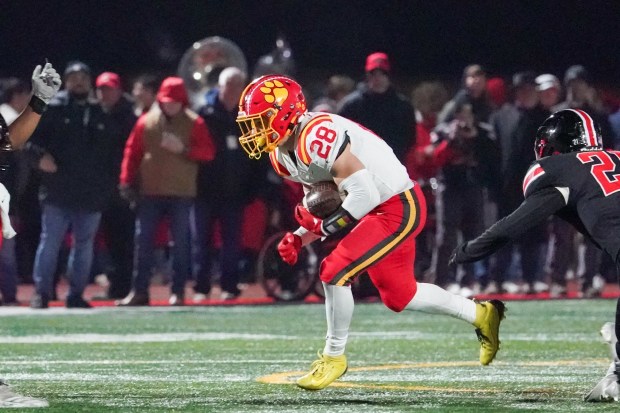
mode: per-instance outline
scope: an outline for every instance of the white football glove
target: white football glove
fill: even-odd
[[[37,65],[33,72],[32,79],[32,84],[33,94],[40,99],[46,104],[48,103],[60,88],[62,83],[60,76],[49,62],[44,65],[46,66]]]

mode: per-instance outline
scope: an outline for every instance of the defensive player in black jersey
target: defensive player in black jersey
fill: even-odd
[[[569,222],[615,260],[617,266],[620,270],[620,152],[603,150],[600,129],[586,112],[576,109],[567,109],[556,112],[543,122],[537,133],[535,144],[536,160],[526,173],[523,183],[524,201],[513,213],[496,223],[475,239],[462,244],[453,252],[450,262],[454,264],[474,262],[491,254],[529,229],[544,223],[549,216],[555,215]],[[620,351],[620,344],[616,344],[614,359],[604,379],[584,398],[588,401],[619,400],[620,396],[619,380],[620,362],[617,355]],[[615,332],[617,337],[620,333],[620,298],[617,302]]]
[[[37,126],[42,114],[50,100],[60,88],[62,82],[60,76],[49,62],[35,68],[32,77],[32,96],[29,104],[11,124],[7,125],[4,119],[0,114],[0,238],[0,247],[2,243],[2,236],[11,237],[15,235],[10,224],[8,213],[8,205],[11,197],[2,182],[7,163],[12,151],[21,148],[30,137]],[[0,378],[0,408],[39,407],[46,407],[50,404],[45,399],[23,396],[15,392]]]

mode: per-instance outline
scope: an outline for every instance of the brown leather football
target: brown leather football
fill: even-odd
[[[338,209],[342,202],[337,185],[332,181],[323,181],[312,185],[305,197],[307,207],[309,212],[315,216],[321,218],[326,218]]]

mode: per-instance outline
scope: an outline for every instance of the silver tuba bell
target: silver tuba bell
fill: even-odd
[[[205,104],[205,94],[212,88],[217,85],[219,73],[225,68],[231,66],[236,67],[247,73],[247,62],[242,51],[235,43],[228,39],[217,36],[211,36],[203,39],[194,43],[184,54],[179,64],[177,72],[180,77],[184,80],[192,108],[197,109]]]

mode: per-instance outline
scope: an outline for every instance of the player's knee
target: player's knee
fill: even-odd
[[[391,310],[398,313],[403,311],[408,303],[408,301],[407,301],[393,297],[387,297],[382,300],[385,306]]]
[[[397,291],[381,292],[381,297],[382,301],[386,307],[393,311],[398,313],[403,311],[409,303],[413,298],[416,292],[415,284],[412,288],[408,288],[400,289]]]

